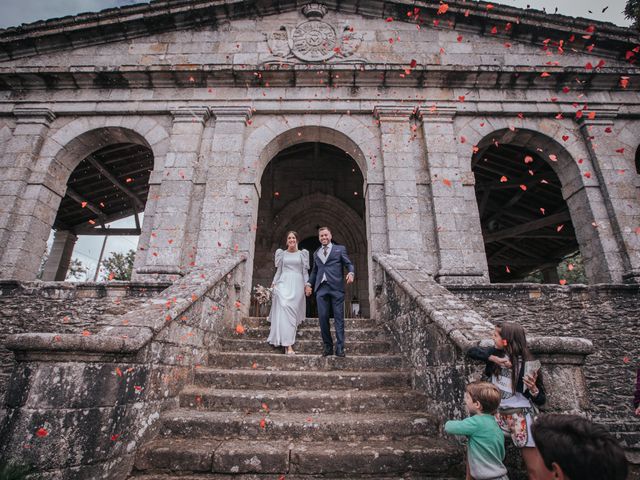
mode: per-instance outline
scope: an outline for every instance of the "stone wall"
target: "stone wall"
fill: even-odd
[[[152,299],[122,315],[100,319],[97,334],[34,333],[9,336],[7,345],[16,355],[17,362],[8,385],[5,402],[6,414],[0,423],[0,462],[17,462],[34,466],[41,480],[88,478],[125,478],[131,468],[138,445],[155,433],[160,411],[177,404],[177,396],[185,384],[193,381],[195,369],[203,364],[220,331],[231,328],[241,311],[238,296],[245,258],[226,258],[219,261],[217,268],[193,269]]]
[[[640,367],[640,310],[637,305],[640,300],[640,285],[599,285],[587,287],[581,285],[565,286],[520,284],[500,285],[496,284],[481,286],[449,286],[450,290],[491,322],[514,321],[522,324],[530,335],[580,336],[592,340],[596,352],[587,358],[585,372],[589,387],[593,412],[596,416],[609,417],[632,413],[632,403],[635,369]]]
[[[14,354],[5,347],[5,342],[8,336],[13,334],[42,332],[59,333],[80,333],[85,330],[95,334],[98,320],[104,322],[106,316],[117,316],[140,307],[148,299],[166,288],[169,284],[157,283],[113,282],[109,283],[20,282],[0,280],[0,401],[3,399],[10,374],[14,364]]]

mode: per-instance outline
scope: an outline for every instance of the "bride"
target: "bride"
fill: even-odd
[[[277,270],[272,283],[272,304],[269,316],[269,320],[271,324],[268,342],[275,347],[283,346],[286,354],[296,354],[292,347],[295,342],[297,328],[305,318],[306,304],[304,289],[309,275],[309,254],[307,250],[298,250],[298,236],[296,232],[290,230],[287,234],[287,250],[278,249],[275,254],[275,263]]]

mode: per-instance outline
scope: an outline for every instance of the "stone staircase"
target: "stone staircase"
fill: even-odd
[[[322,345],[317,319],[306,319],[298,331],[296,348],[298,355],[286,355],[266,343],[269,325],[264,318],[247,318],[242,322],[246,330],[241,336],[231,331],[222,341],[221,350],[211,354],[207,366],[197,370],[194,384],[181,391],[179,408],[162,413],[160,434],[139,451],[131,478],[139,480],[163,480],[175,478],[195,480],[232,478],[253,479],[368,478],[374,479],[409,478],[464,478],[463,454],[459,447],[439,436],[439,421],[430,415],[427,397],[410,388],[410,374],[382,331],[372,319],[346,319],[346,358],[321,357]]]

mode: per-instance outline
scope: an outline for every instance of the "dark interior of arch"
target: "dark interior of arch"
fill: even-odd
[[[548,162],[541,157],[541,153],[513,145],[495,143],[473,156],[473,167],[476,183],[475,187],[491,282],[510,282],[521,280],[533,271],[554,269],[563,258],[579,250],[574,229],[566,202],[562,196],[560,181]]]
[[[67,191],[59,207],[53,228],[73,231],[80,234],[92,228],[142,212],[148,196],[150,172],[153,168],[153,153],[148,147],[131,143],[116,143],[105,147],[93,153],[81,161],[71,174],[67,183]]]
[[[367,282],[367,251],[365,227],[365,204],[363,196],[364,177],[355,160],[343,150],[332,145],[319,142],[305,142],[288,147],[277,154],[266,167],[261,179],[261,196],[259,201],[253,275],[253,284],[270,285],[274,273],[273,258],[275,248],[284,248],[284,238],[279,238],[282,228],[298,230],[302,243],[299,247],[308,249],[312,253],[319,244],[317,237],[317,228],[321,226],[332,227],[333,241],[348,246],[350,258],[356,267],[356,281],[359,285],[347,290],[348,302],[357,296],[360,302],[368,306]],[[335,205],[342,205],[359,225],[354,225],[347,233],[334,225],[321,225],[330,218],[339,219],[343,222],[347,215]],[[308,216],[297,214],[297,218],[282,218],[282,212],[298,203],[304,210],[310,212]],[[337,199],[335,203],[327,203],[332,198]],[[308,315],[314,315],[314,311],[308,311]]]

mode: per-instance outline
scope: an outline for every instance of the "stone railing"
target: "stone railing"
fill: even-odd
[[[192,270],[158,295],[137,309],[103,323],[95,335],[86,331],[80,334],[30,333],[10,336],[6,346],[14,352],[17,361],[7,390],[5,402],[6,414],[0,425],[0,462],[7,461],[34,466],[42,478],[72,478],[111,479],[126,478],[132,466],[137,447],[156,432],[160,411],[177,405],[177,396],[184,385],[192,381],[195,369],[206,362],[209,347],[223,329],[231,328],[246,308],[237,301],[241,294],[239,284],[243,274],[244,258],[224,258],[214,267]]]
[[[465,353],[470,347],[478,345],[492,345],[493,325],[412,263],[399,257],[388,255],[374,255],[376,306],[379,320],[391,334],[413,372],[414,388],[428,395],[433,401],[433,411],[445,418],[459,418],[464,416],[463,396],[465,385],[470,381],[479,377],[484,366],[467,358]],[[588,410],[588,398],[583,369],[586,356],[593,352],[593,345],[589,340],[571,337],[529,337],[529,346],[535,356],[541,360],[547,397],[545,411],[578,413]]]

